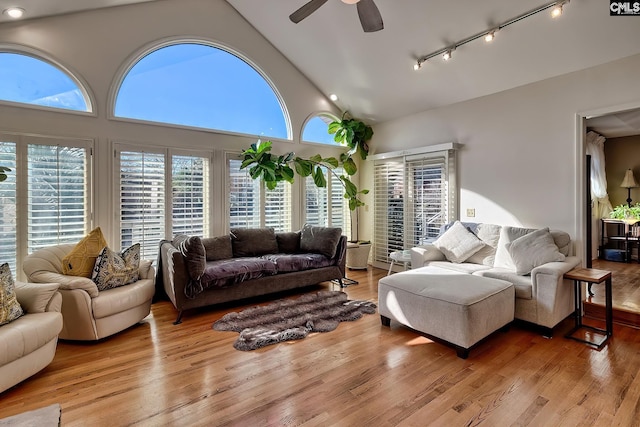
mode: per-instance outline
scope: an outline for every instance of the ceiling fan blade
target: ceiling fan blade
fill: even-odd
[[[289,16],[290,20],[294,23],[298,23],[311,14],[324,4],[328,0],[311,0],[305,4]]]
[[[381,30],[384,28],[382,18],[378,9],[373,0],[360,0],[357,4],[357,9],[363,30],[366,32],[373,32]]]

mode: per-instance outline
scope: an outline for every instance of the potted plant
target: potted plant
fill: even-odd
[[[281,180],[293,183],[295,174],[305,177],[312,176],[316,186],[325,188],[327,184],[323,168],[328,170],[337,177],[344,188],[344,198],[348,200],[349,209],[356,214],[355,239],[348,244],[347,253],[347,267],[354,268],[366,269],[371,242],[359,240],[357,230],[357,209],[365,204],[359,196],[369,193],[367,189],[359,190],[350,178],[357,172],[357,166],[353,158],[357,153],[362,160],[366,160],[369,150],[367,142],[373,136],[373,130],[370,126],[357,119],[352,118],[345,112],[340,119],[329,124],[328,132],[333,135],[336,142],[348,148],[346,152],[341,154],[339,158],[331,157],[324,158],[317,154],[306,159],[297,156],[292,152],[278,156],[271,154],[272,141],[258,141],[242,152],[243,160],[240,169],[249,168],[249,174],[254,179],[262,178],[268,189],[274,189]],[[335,170],[340,167],[345,172],[340,176]],[[354,228],[352,220],[352,239]]]
[[[610,214],[610,218],[615,219],[621,220],[630,224],[634,224],[640,220],[640,202],[630,206],[626,204],[622,204],[617,206],[612,210]]]

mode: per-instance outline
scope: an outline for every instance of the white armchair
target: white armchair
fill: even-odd
[[[98,340],[119,332],[137,323],[149,314],[155,287],[154,281],[155,271],[150,261],[140,260],[139,280],[127,285],[103,291],[99,291],[95,283],[90,278],[64,275],[62,271],[62,259],[74,248],[76,244],[63,244],[39,250],[27,256],[23,263],[23,269],[30,282],[55,282],[60,284],[59,290],[62,295],[62,314],[65,323],[59,338],[69,340]]]

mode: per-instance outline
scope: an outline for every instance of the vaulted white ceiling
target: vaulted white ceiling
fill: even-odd
[[[288,16],[308,0],[226,0],[278,49],[325,94],[336,93],[340,98],[336,104],[353,115],[372,122],[380,122],[487,95],[548,78],[587,68],[640,53],[640,16],[609,17],[608,2],[601,0],[573,0],[564,7],[564,15],[553,20],[547,11],[534,15],[499,31],[490,45],[479,39],[457,48],[451,61],[445,62],[438,57],[427,61],[419,72],[412,69],[416,59],[499,24],[544,4],[547,0],[462,0],[454,1],[416,0],[375,0],[384,20],[384,30],[372,33],[363,33],[355,7],[338,0],[329,0],[313,14],[298,24],[291,23]],[[19,5],[28,10],[31,17],[73,12],[79,10],[143,2],[139,0],[0,0],[0,11],[10,5]]]

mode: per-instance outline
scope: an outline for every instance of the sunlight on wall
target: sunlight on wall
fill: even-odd
[[[522,223],[510,212],[504,208],[483,196],[474,192],[460,188],[460,220],[468,222],[482,222],[494,224],[516,226],[522,226]],[[476,216],[470,216],[468,210],[473,210]]]

